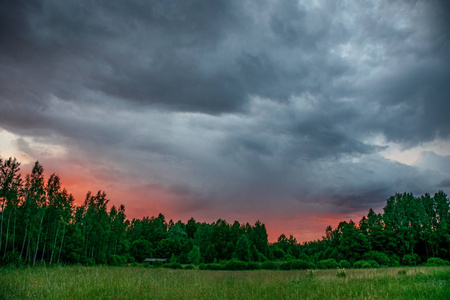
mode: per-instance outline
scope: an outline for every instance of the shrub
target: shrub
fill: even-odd
[[[272,261],[266,261],[262,263],[261,266],[262,269],[271,270],[277,270],[279,268],[278,264]]]
[[[289,261],[294,260],[296,259],[294,255],[293,257],[293,255],[288,253],[288,254],[285,255],[284,258],[285,261]]]
[[[220,264],[214,263],[209,263],[211,264],[206,264],[206,268],[204,269],[209,270],[221,270],[222,268]]]
[[[339,266],[335,259],[326,259],[318,262],[318,267],[321,269],[335,269]]]
[[[307,261],[309,260],[309,256],[308,255],[304,253],[299,253],[301,254],[297,257],[301,260],[305,260]]]
[[[371,266],[367,261],[363,260],[358,260],[360,261],[356,261],[353,265],[353,268],[370,268]]]
[[[280,259],[284,258],[285,254],[286,255],[284,251],[281,249],[277,247],[276,246],[273,250],[273,255],[276,259]]]
[[[371,266],[369,267],[375,268],[379,268],[381,267],[379,263],[374,260],[368,260],[367,263]]]
[[[416,265],[420,262],[420,259],[418,255],[414,253],[412,254],[408,254],[403,256],[402,260],[402,264],[411,266]]]
[[[364,268],[369,268],[373,267],[369,264],[371,263],[365,262],[367,263],[363,263],[361,267],[361,268],[366,269]]]
[[[287,261],[281,264],[280,267],[281,270],[300,270],[313,269],[317,267],[312,263],[307,261],[301,260],[290,260],[292,261]]]
[[[0,258],[0,266],[17,267],[21,265],[22,264],[22,260],[20,255],[17,251],[13,251],[11,252],[7,252],[7,253],[4,258]]]
[[[259,252],[258,253],[258,261],[260,262],[264,262],[268,260],[266,256],[263,254]]]
[[[83,260],[83,264],[88,266],[92,266],[96,264],[96,262],[94,258],[90,258],[84,257]]]
[[[183,269],[187,270],[194,269],[194,266],[189,264],[189,265],[184,266]]]
[[[234,259],[233,259],[226,262],[222,265],[222,269],[225,270],[247,270],[248,268],[248,266],[246,262]]]
[[[202,270],[206,270],[206,264],[202,263],[199,265],[199,269]]]
[[[339,267],[343,269],[347,268],[351,268],[351,266],[350,262],[349,262],[346,260],[341,260],[339,263]]]
[[[261,269],[261,265],[257,262],[248,262],[247,265],[247,270],[256,270]]]
[[[119,266],[120,264],[119,260],[117,255],[112,255],[110,256],[109,256],[107,261],[108,265],[115,266]]]
[[[432,258],[428,258],[426,265],[431,266],[440,266],[449,265],[449,262],[444,260],[440,258],[434,257],[430,257]]]
[[[169,263],[174,263],[178,262],[177,257],[173,254],[172,254],[169,260]]]
[[[297,270],[313,269],[317,267],[312,263],[308,261],[300,260],[295,260],[293,261],[292,262],[292,269]]]
[[[395,267],[400,266],[400,264],[399,260],[392,259],[390,265],[390,266]]]
[[[317,272],[316,270],[308,269],[307,272],[307,277],[311,279],[312,278],[316,277],[317,273]]]
[[[337,277],[344,278],[347,276],[345,269],[339,269],[336,275]]]
[[[280,270],[289,270],[293,269],[291,268],[292,262],[290,261],[286,261],[288,262],[284,262],[280,264]]]
[[[392,262],[388,255],[383,252],[377,251],[370,251],[366,253],[365,253],[363,257],[364,260],[371,261],[375,261],[381,266],[389,266],[393,263]]]
[[[152,265],[154,268],[158,268],[163,266],[165,264],[161,261],[154,261]]]
[[[402,270],[404,269],[398,271],[398,275],[406,275],[406,270]]]
[[[172,263],[167,263],[163,265],[164,268],[177,269],[182,269],[182,265],[180,263],[174,262]]]

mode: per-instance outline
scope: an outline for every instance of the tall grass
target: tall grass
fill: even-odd
[[[399,274],[399,269],[381,269],[345,270],[346,276],[337,277],[338,270],[317,270],[313,276],[308,275],[308,271],[272,271],[268,270],[248,271],[216,271],[153,269],[137,267],[115,267],[97,266],[93,267],[69,266],[67,267],[41,267],[17,269],[0,269],[0,299],[168,299],[387,299],[448,299],[450,292],[450,267],[436,267],[404,268],[406,274]]]

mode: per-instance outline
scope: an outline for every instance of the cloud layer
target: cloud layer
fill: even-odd
[[[46,169],[61,173],[74,189],[105,189],[116,203],[125,203],[133,218],[166,210],[176,218],[194,216],[201,219],[218,217],[253,221],[259,218],[268,225],[311,238],[319,237],[318,227],[325,227],[331,216],[357,218],[370,207],[381,209],[386,198],[396,192],[433,192],[440,188],[449,191],[450,169],[441,167],[449,162],[450,149],[441,146],[439,151],[429,145],[448,145],[450,130],[450,84],[450,29],[447,1],[365,1],[314,2],[310,1],[38,1],[3,1],[0,6],[0,127],[16,136],[12,146],[18,154],[43,161]],[[402,158],[385,154],[395,148],[400,153],[419,148],[426,150],[415,165],[401,164]]]

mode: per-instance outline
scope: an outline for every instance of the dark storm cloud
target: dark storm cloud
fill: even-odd
[[[108,95],[140,103],[151,104],[182,111],[200,111],[212,113],[239,111],[251,95],[282,99],[308,89],[319,91],[321,82],[346,71],[345,64],[332,61],[323,61],[317,54],[325,54],[326,47],[316,45],[317,39],[323,39],[331,33],[331,22],[314,22],[323,29],[317,31],[316,25],[302,26],[308,23],[304,9],[286,9],[281,3],[277,4],[270,16],[269,25],[252,19],[246,8],[251,2],[220,1],[215,3],[201,1],[135,2],[108,1],[102,4],[98,2],[82,3],[56,1],[31,5],[21,2],[3,6],[3,28],[7,28],[2,37],[4,44],[2,51],[5,59],[5,72],[9,72],[9,81],[22,88],[10,91],[26,98],[22,86],[36,97],[27,101],[36,101],[50,93],[64,99],[85,100],[84,90],[98,90]],[[302,50],[312,47],[320,51],[307,60],[300,57],[290,66],[291,62],[279,62],[283,59],[275,50],[287,47],[293,51],[291,39],[285,34],[298,36],[296,43]],[[19,69],[28,74],[24,84],[23,74],[14,74],[15,69],[14,62],[24,64]],[[252,47],[246,48],[248,37],[255,38]],[[290,6],[297,7],[294,1],[289,1]],[[4,89],[12,89],[9,83]]]
[[[192,2],[132,2],[113,1],[82,3],[56,1],[30,5],[26,2],[4,2],[2,9],[2,53],[5,70],[9,76],[8,87],[5,78],[3,87],[21,98],[27,97],[24,91],[11,88],[11,80],[17,87],[25,80],[26,89],[38,99],[25,99],[29,101],[35,101],[49,92],[64,99],[81,100],[85,95],[79,89],[98,89],[107,94],[142,103],[158,103],[181,110],[190,109],[210,111],[233,110],[243,98],[242,93],[234,82],[233,76],[219,70],[211,74],[201,71],[197,65],[202,53],[213,51],[223,34],[223,29],[235,27],[239,22],[233,15],[232,2],[211,3],[202,1]],[[20,74],[13,74],[18,63],[22,64]],[[233,88],[226,87],[233,84]]]
[[[348,1],[315,3],[306,1],[1,1],[0,9],[0,126],[21,137],[15,142],[19,150],[35,158],[55,145],[65,147],[68,156],[104,164],[106,170],[119,170],[128,176],[128,182],[150,189],[155,186],[176,198],[179,205],[191,209],[209,205],[230,210],[237,207],[252,210],[256,201],[263,208],[279,202],[284,210],[307,209],[318,205],[329,211],[352,212],[379,205],[394,192],[429,192],[437,186],[447,187],[449,174],[440,168],[446,157],[427,155],[418,166],[408,166],[386,159],[381,152],[389,150],[389,142],[397,143],[400,148],[413,148],[426,142],[448,140],[450,133],[450,86],[449,3],[444,1]],[[33,149],[35,143],[51,145],[44,152]],[[386,142],[375,141],[380,135]]]

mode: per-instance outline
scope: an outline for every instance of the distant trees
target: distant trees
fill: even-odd
[[[2,210],[0,229],[0,258],[3,250],[3,257],[5,257],[11,241],[12,250],[15,251],[17,217],[17,210],[19,206],[19,199],[21,191],[22,181],[21,175],[19,174],[20,168],[20,163],[15,159],[10,158],[6,161],[0,160],[0,198],[2,202],[1,206]],[[3,227],[5,216],[7,216],[7,223],[5,235],[3,235]],[[10,232],[11,218],[13,218],[12,233]],[[4,236],[5,243],[1,244]]]
[[[109,201],[105,192],[88,193],[82,205],[75,205],[73,196],[64,188],[58,175],[52,174],[45,180],[43,166],[38,162],[34,163],[31,173],[22,178],[19,162],[15,159],[4,160],[0,158],[0,264],[17,263],[35,264],[40,263],[52,264],[56,263],[109,264],[115,265],[127,262],[141,262],[148,257],[168,258],[171,263],[193,264],[202,266],[202,263],[229,262],[229,267],[244,268],[242,261],[255,267],[262,261],[267,268],[278,268],[271,260],[287,261],[283,266],[291,268],[300,268],[347,266],[371,267],[380,265],[415,264],[428,261],[435,263],[450,259],[450,200],[444,192],[439,191],[432,196],[428,194],[417,197],[409,193],[396,194],[388,199],[383,213],[376,214],[372,209],[359,222],[343,221],[334,229],[329,225],[325,230],[325,236],[320,240],[299,244],[295,237],[282,234],[275,243],[269,243],[265,225],[259,221],[254,224],[229,223],[222,219],[212,223],[201,223],[192,218],[185,222],[166,221],[164,214],[127,221],[124,205],[108,207]]]
[[[448,197],[442,190],[431,196],[427,194],[416,198],[410,193],[396,194],[388,199],[383,214],[377,214],[370,208],[368,215],[363,217],[358,224],[351,222],[341,222],[337,228],[333,230],[330,225],[326,230],[326,236],[320,241],[306,243],[300,247],[303,253],[313,254],[317,257],[327,257],[348,260],[352,263],[363,259],[375,260],[382,265],[388,264],[393,265],[400,263],[405,264],[416,264],[420,262],[426,262],[428,258],[437,257],[448,260],[450,259],[450,231],[447,225],[450,221],[449,216],[450,202]]]

